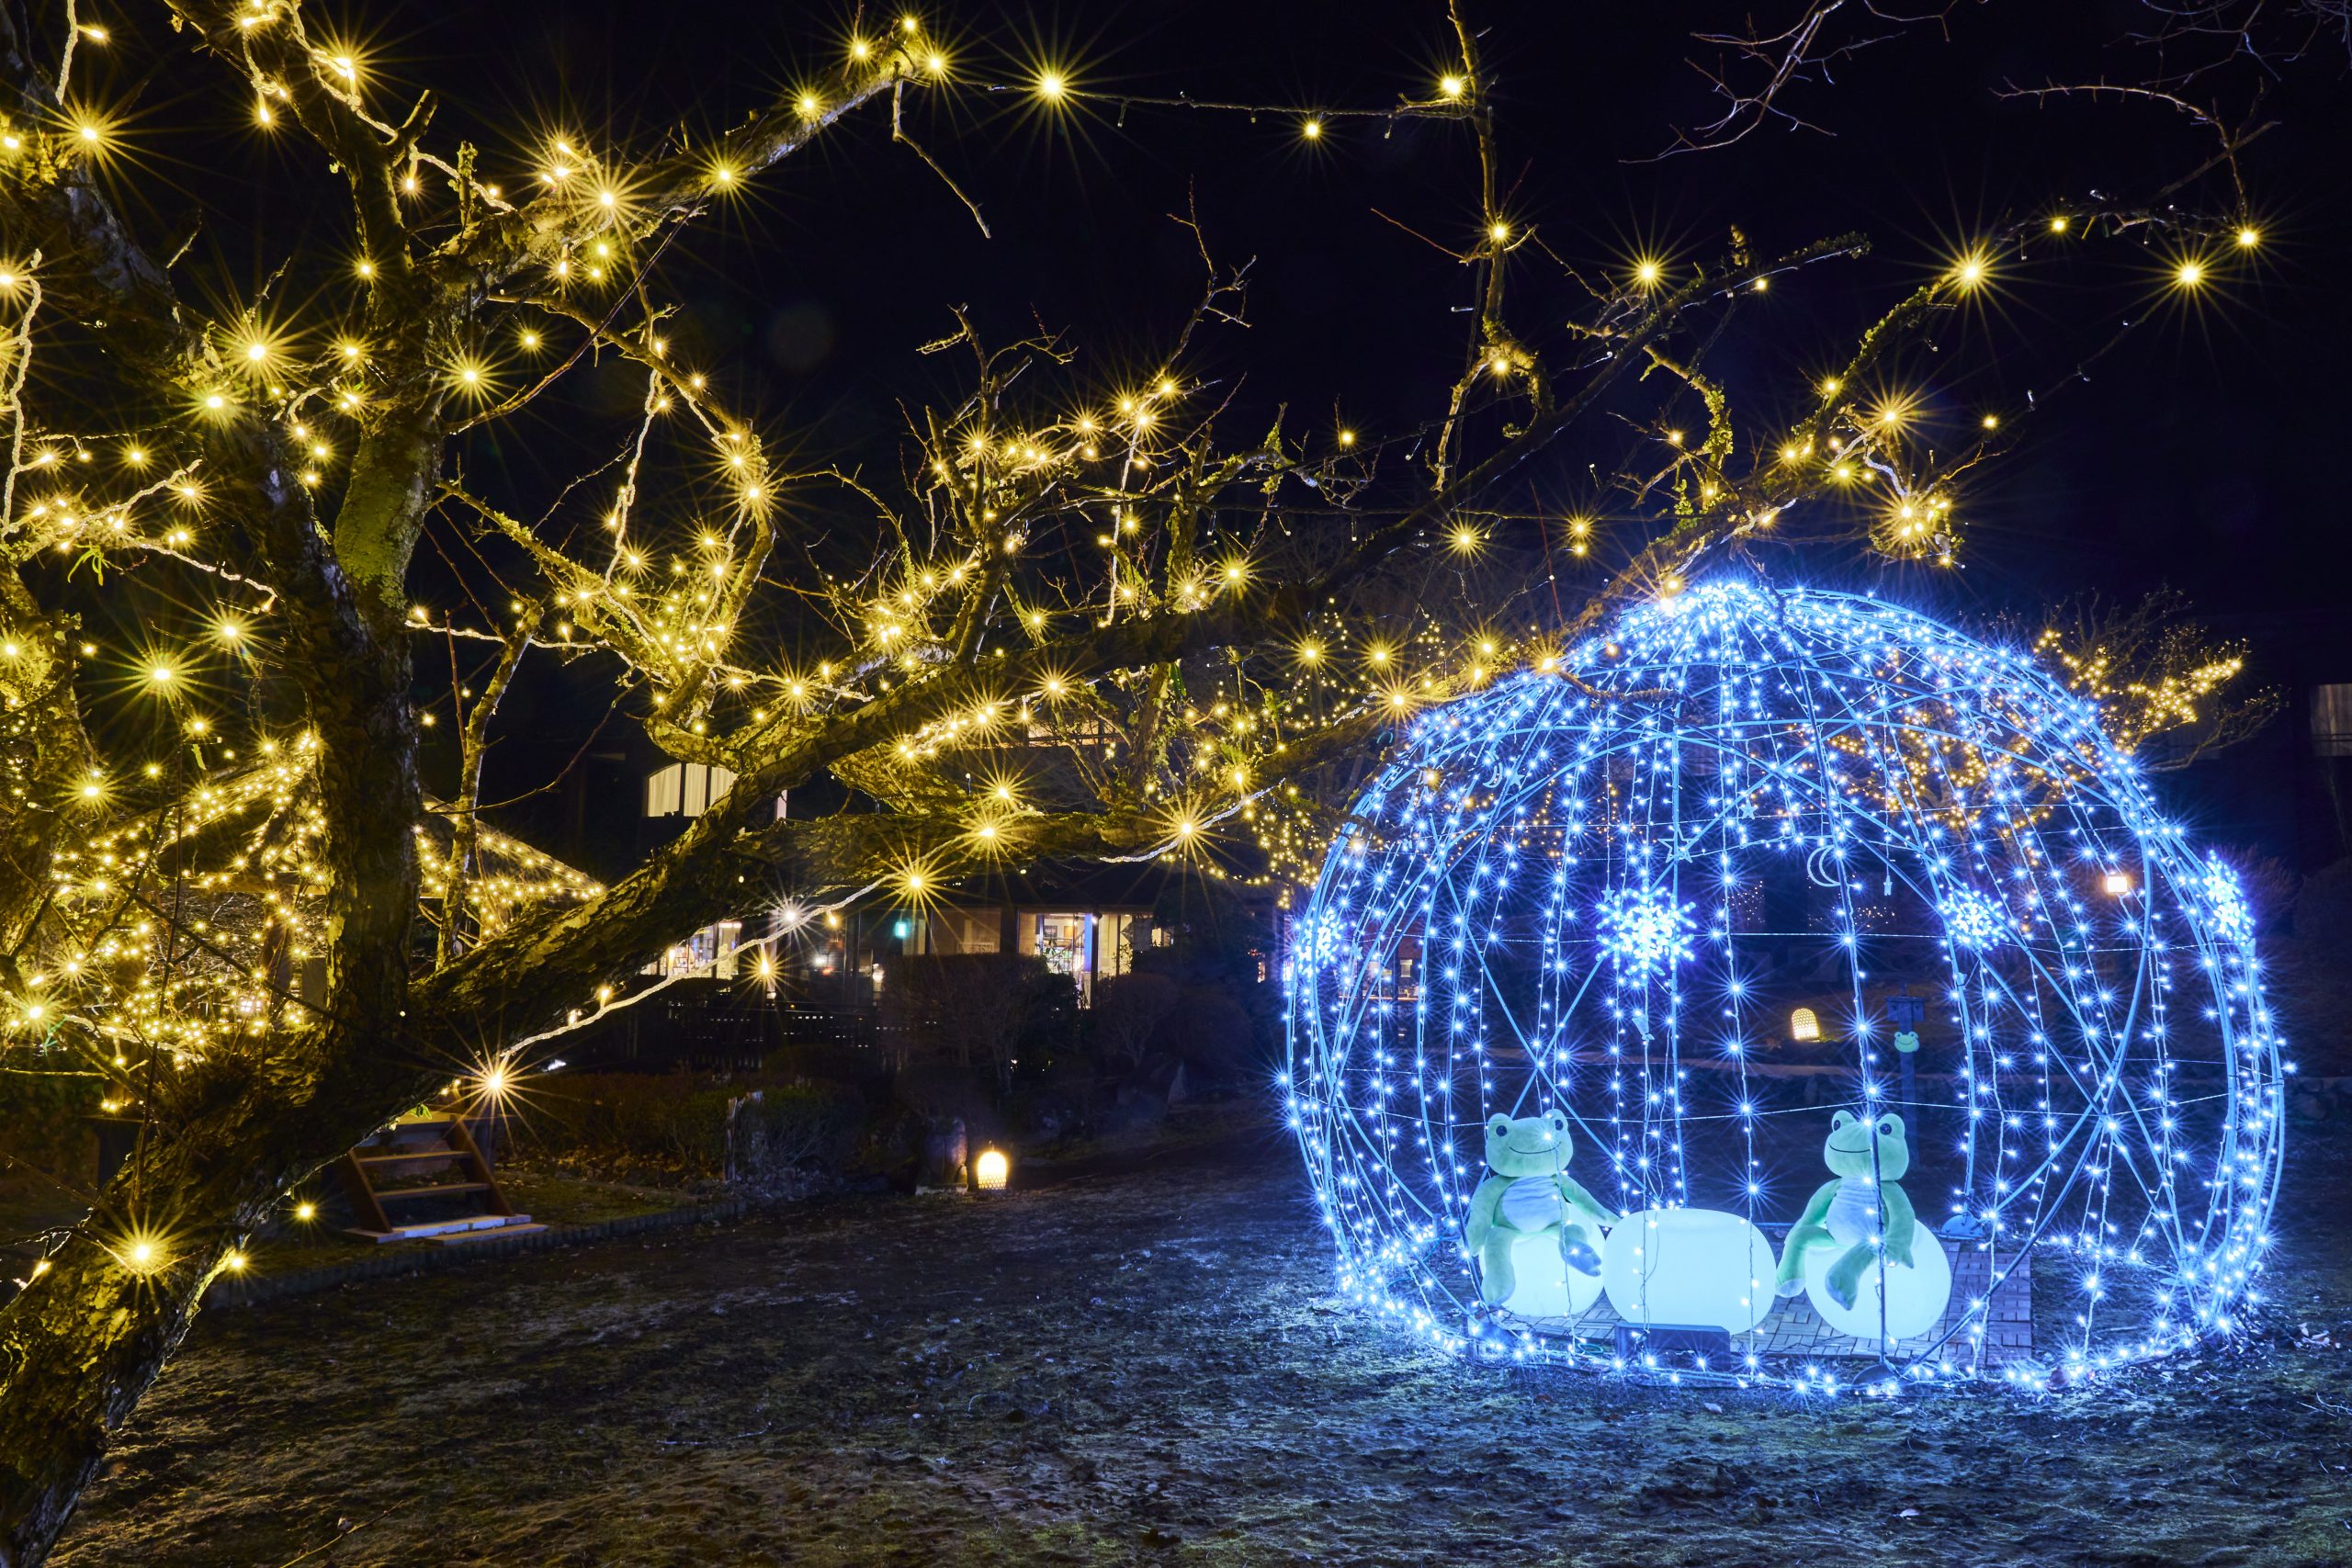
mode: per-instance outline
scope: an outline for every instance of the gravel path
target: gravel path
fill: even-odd
[[[1800,1407],[1782,1396],[1621,1389],[1586,1378],[1532,1381],[1435,1359],[1338,1305],[1292,1150],[1255,1134],[1202,1140],[997,1199],[861,1199],[209,1315],[130,1427],[55,1561],[62,1566],[366,1564],[1076,1563],[1148,1562],[1506,1564],[2114,1564],[2352,1563],[2352,1237],[2342,1225],[2352,1134],[2304,1135],[2274,1281],[2277,1333],[2259,1348],[2153,1369],[2119,1386],[2043,1402],[1951,1395],[1887,1406]]]

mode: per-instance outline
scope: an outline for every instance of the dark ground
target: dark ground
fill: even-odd
[[[955,1197],[827,1201],[760,1218],[209,1314],[131,1425],[55,1561],[61,1564],[554,1564],[1269,1562],[1679,1564],[2287,1564],[2352,1562],[2352,1245],[2342,1218],[2352,1134],[2342,1117],[2298,1133],[2269,1337],[2251,1349],[2174,1361],[2113,1386],[2036,1403],[1992,1391],[1886,1405],[1797,1406],[1783,1396],[1618,1388],[1580,1377],[1536,1382],[1439,1359],[1340,1307],[1292,1148],[1263,1134],[1204,1128],[1148,1156],[1035,1175],[1038,1188],[983,1202]]]

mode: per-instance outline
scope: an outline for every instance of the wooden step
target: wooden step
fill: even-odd
[[[380,1201],[391,1200],[482,1192],[492,1190],[489,1182],[459,1182],[447,1184],[374,1190],[374,1196]]]
[[[358,1155],[355,1156],[363,1167],[435,1159],[462,1159],[466,1157],[465,1152],[456,1148],[443,1147],[434,1149],[391,1154]]]
[[[524,1227],[541,1230],[546,1226],[534,1224],[529,1214],[480,1214],[456,1219],[397,1225],[385,1230],[353,1229],[346,1233],[368,1240],[382,1243],[428,1239],[440,1240],[462,1237],[482,1238]]]
[[[484,1229],[442,1235],[432,1238],[441,1246],[461,1246],[497,1239],[513,1235],[544,1231],[548,1228],[545,1224],[530,1222],[527,1216],[512,1216],[520,1223]]]

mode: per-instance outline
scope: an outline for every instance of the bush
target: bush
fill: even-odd
[[[729,1179],[738,1185],[773,1189],[838,1172],[846,1162],[866,1117],[865,1104],[854,1093],[836,1084],[801,1082],[758,1089],[733,1102],[733,1119],[727,1142],[731,1162]]]
[[[697,1076],[561,1075],[536,1081],[525,1106],[509,1120],[507,1131],[517,1158],[590,1175],[661,1185],[687,1185],[722,1181],[729,1176],[730,1145],[738,1181],[773,1181],[787,1171],[836,1170],[846,1160],[865,1117],[863,1099],[848,1086],[758,1075],[716,1083]]]
[[[901,1041],[902,1065],[919,1059],[993,1072],[1000,1092],[1009,1088],[1016,1066],[1024,1072],[1041,1068],[1075,1042],[1076,988],[1068,977],[1051,972],[1041,958],[1016,953],[912,956],[899,961],[884,993],[884,1024]]]
[[[873,1098],[872,1092],[887,1082],[889,1065],[880,1053],[871,1048],[824,1043],[792,1043],[772,1051],[762,1058],[761,1072],[765,1077],[782,1080],[812,1081],[855,1088]]]
[[[1164,1021],[1179,1004],[1180,987],[1175,981],[1160,974],[1136,973],[1098,980],[1087,1025],[1093,1055],[1100,1062],[1116,1071],[1133,1070],[1146,1059]]]
[[[1244,1077],[1261,1057],[1258,1022],[1230,989],[1219,987],[1187,987],[1177,996],[1173,1009],[1160,1025],[1156,1042],[1159,1048],[1211,1078],[1228,1081]]]

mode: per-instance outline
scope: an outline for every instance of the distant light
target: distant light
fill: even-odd
[[[1009,1159],[1001,1150],[990,1148],[981,1152],[975,1164],[975,1184],[980,1190],[994,1191],[1005,1190],[1009,1176]]]

